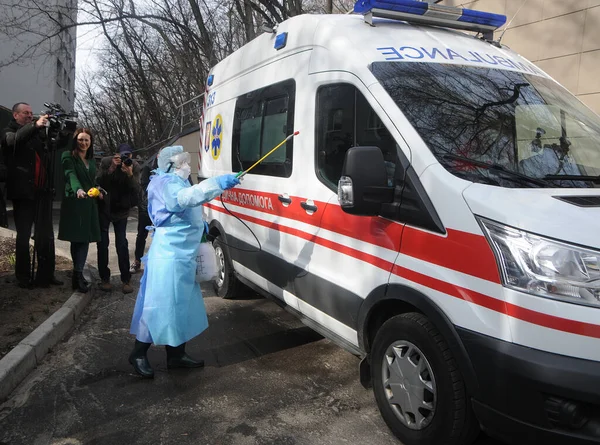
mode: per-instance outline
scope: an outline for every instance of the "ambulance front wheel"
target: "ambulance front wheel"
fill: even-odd
[[[217,278],[214,282],[214,288],[217,295],[224,299],[229,299],[235,297],[239,283],[235,275],[231,259],[221,237],[219,236],[214,240],[213,245],[216,255],[219,268],[219,274]]]
[[[404,445],[470,445],[475,439],[479,430],[478,422],[474,416],[462,376],[445,340],[433,324],[421,313],[407,313],[390,318],[384,323],[376,334],[371,355],[371,371],[374,394],[381,414],[388,426]]]

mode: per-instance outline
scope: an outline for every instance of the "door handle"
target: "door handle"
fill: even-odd
[[[283,195],[279,195],[278,198],[281,202],[288,205],[292,203],[292,199],[288,197]]]
[[[317,206],[313,204],[311,204],[305,201],[300,203],[301,206],[305,211],[313,213],[317,211]]]

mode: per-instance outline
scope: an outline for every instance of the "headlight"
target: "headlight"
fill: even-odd
[[[499,266],[504,286],[539,296],[557,299],[574,303],[600,306],[600,252],[556,241],[487,220],[478,218],[493,249]]]

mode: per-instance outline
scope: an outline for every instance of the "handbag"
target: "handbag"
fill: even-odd
[[[196,281],[199,283],[215,280],[219,274],[219,268],[214,247],[211,242],[201,242],[197,254]]]

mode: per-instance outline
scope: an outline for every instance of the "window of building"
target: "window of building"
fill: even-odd
[[[294,117],[295,83],[292,79],[258,90],[254,91],[239,97],[236,103],[232,147],[232,163],[233,171],[246,170],[276,146],[294,131]],[[272,176],[289,177],[292,172],[293,138],[253,169],[252,173]]]
[[[380,148],[384,157],[388,174],[388,185],[392,186],[394,182],[395,167],[398,161],[397,152],[398,148],[395,141],[378,116],[362,94],[351,84],[332,84],[320,88],[317,92],[316,147],[317,153],[317,169],[321,180],[333,190],[337,190],[337,184],[341,174],[346,153],[349,148],[357,146],[375,146]]]

